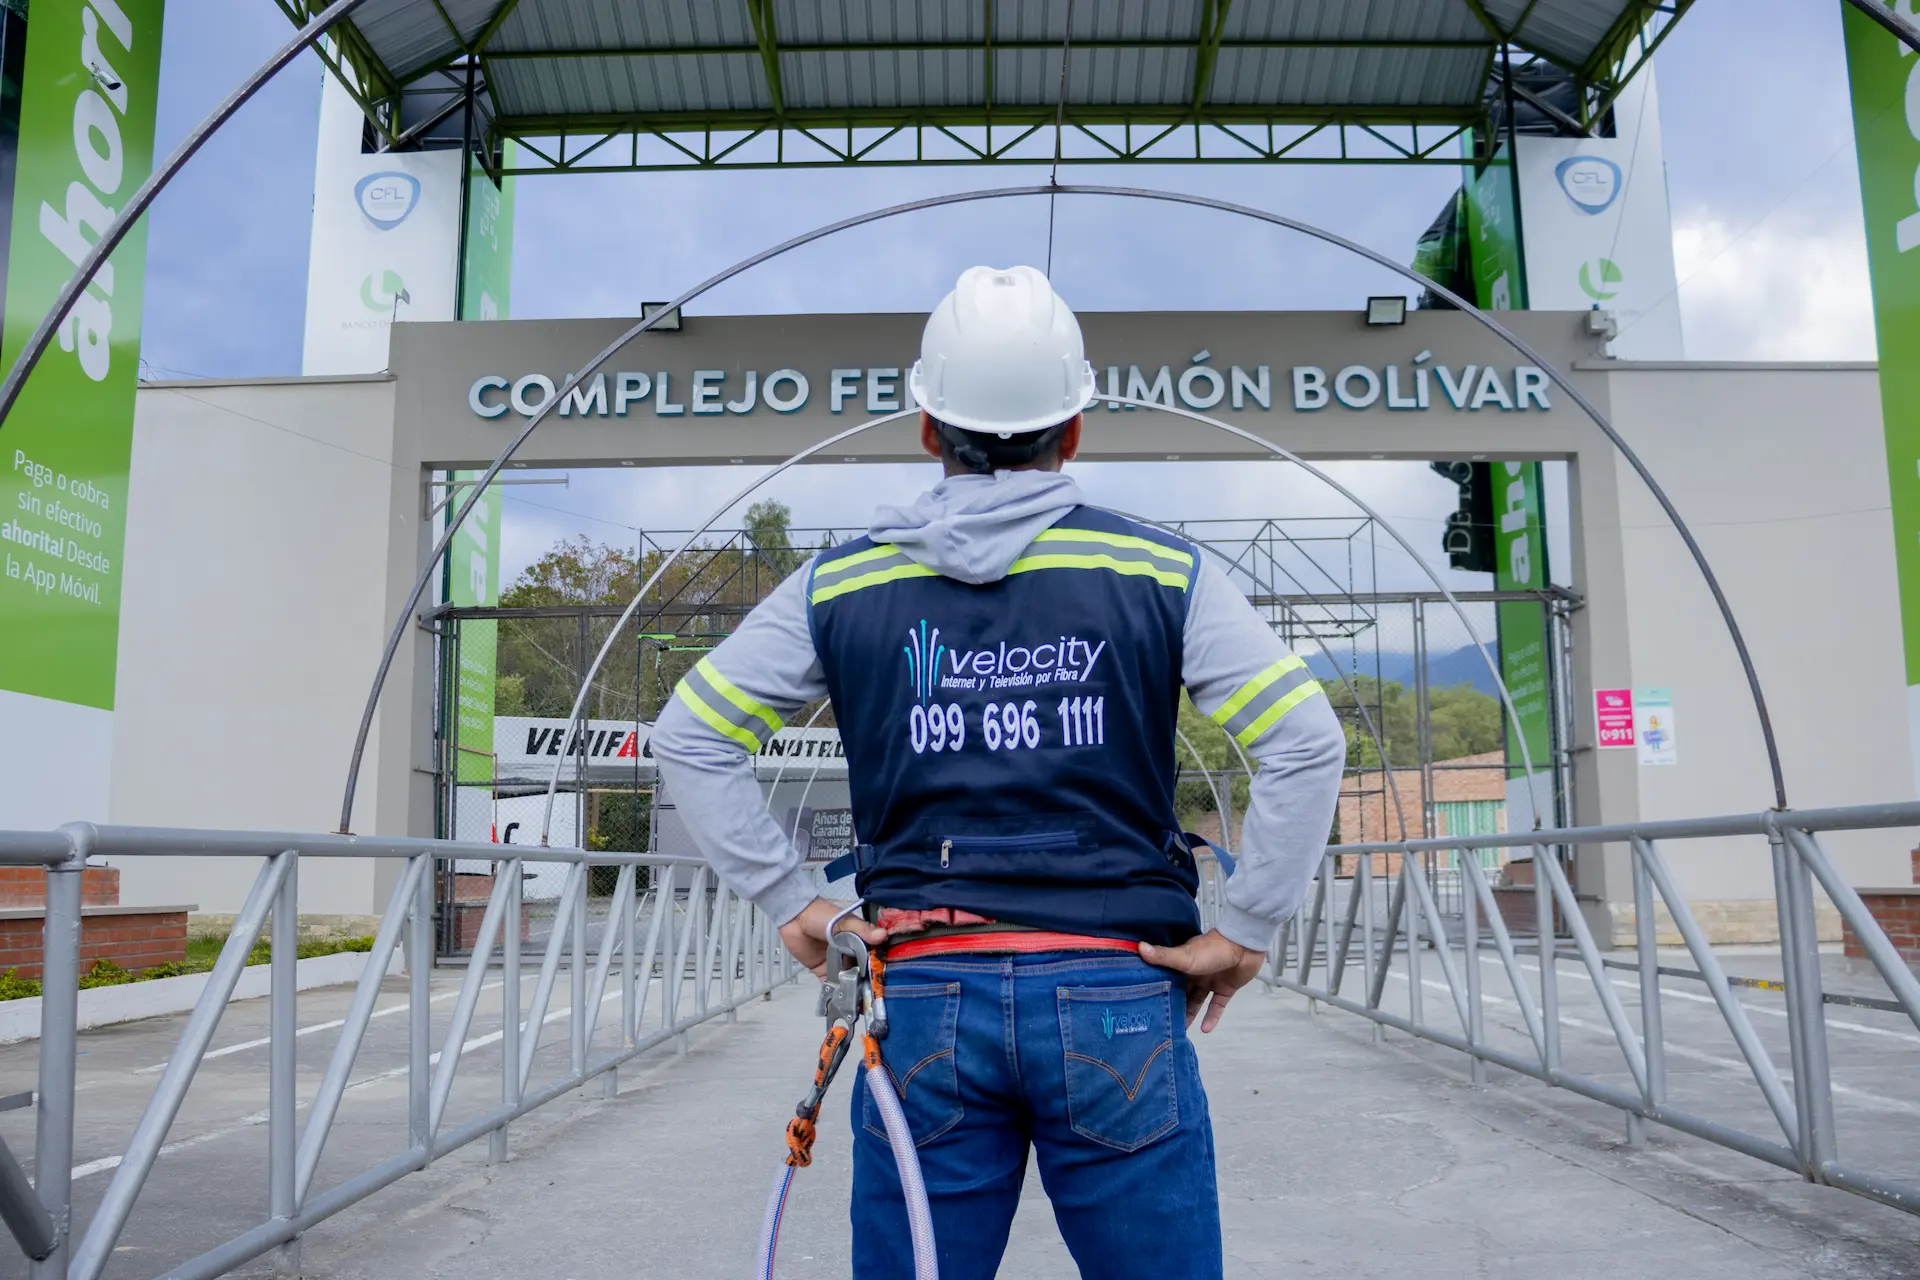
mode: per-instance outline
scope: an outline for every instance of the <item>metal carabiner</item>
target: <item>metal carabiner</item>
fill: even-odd
[[[865,1011],[863,986],[870,972],[870,956],[864,940],[856,934],[836,932],[838,925],[862,905],[857,902],[832,918],[825,933],[829,954],[828,969],[821,992],[817,1012],[830,1021],[841,1020],[850,1028]]]
[[[838,926],[865,905],[857,900],[829,920],[826,939],[830,956],[842,957],[850,963],[830,968],[828,982],[829,994],[822,995],[820,1012],[827,1017],[844,1016],[850,1021],[861,1014],[867,1015],[870,1033],[877,1039],[885,1039],[888,1028],[884,997],[876,994],[872,980],[873,956],[864,938],[851,931],[840,932]]]

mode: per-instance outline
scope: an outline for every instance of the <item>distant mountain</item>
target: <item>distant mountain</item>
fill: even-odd
[[[1446,653],[1428,655],[1428,682],[1435,689],[1467,683],[1488,696],[1497,696],[1495,683],[1485,661],[1476,647],[1468,645]],[[1414,686],[1415,658],[1412,653],[1382,651],[1378,656],[1378,674],[1383,680],[1397,682],[1410,689]],[[1315,646],[1302,645],[1301,655],[1319,679],[1337,679],[1325,655],[1314,651]],[[1372,652],[1364,650],[1359,655],[1358,674],[1373,675],[1375,658]],[[1338,647],[1330,645],[1339,661],[1339,671],[1348,672],[1347,655]],[[1489,642],[1488,651],[1496,663],[1500,660],[1497,646]]]

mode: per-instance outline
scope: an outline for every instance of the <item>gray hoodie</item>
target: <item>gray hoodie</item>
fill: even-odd
[[[1345,751],[1345,736],[1325,696],[1309,695],[1243,745],[1255,766],[1236,873],[1229,880],[1219,931],[1239,944],[1265,951],[1303,900],[1331,828]],[[798,852],[768,812],[748,757],[736,742],[705,724],[677,697],[661,712],[651,740],[662,777],[700,850],[731,886],[784,924],[816,896]],[[875,514],[869,534],[941,574],[970,584],[997,581],[1039,533],[1085,500],[1076,482],[1058,471],[1007,471],[948,477],[906,508],[882,507]],[[1293,656],[1219,568],[1203,559],[1194,575],[1183,639],[1182,680],[1197,709],[1211,716]],[[777,588],[707,660],[742,693],[785,717],[827,692],[808,623],[806,588],[813,566],[811,560]]]

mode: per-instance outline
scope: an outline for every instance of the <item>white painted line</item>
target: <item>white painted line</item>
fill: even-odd
[[[162,1146],[157,1155],[165,1156],[266,1123],[268,1111],[255,1112],[224,1128],[214,1130]],[[74,1167],[71,1176],[73,1181],[116,1168],[122,1163],[122,1157],[117,1155],[94,1160]],[[348,1091],[359,1089],[408,1073],[411,1068],[409,1063],[348,1084]],[[461,1054],[501,1041],[505,1031],[498,1030],[462,1043]],[[547,1014],[542,1021],[543,1025],[571,1016],[571,1009],[564,1008]],[[607,992],[602,999],[602,1004],[620,997],[622,992],[616,989]],[[429,1065],[437,1063],[442,1055],[437,1051],[429,1056]],[[306,1110],[310,1104],[304,1101],[296,1104],[296,1110]],[[384,1012],[397,1012],[403,1005]]]
[[[210,1051],[203,1055],[203,1061],[269,1045],[271,1037],[262,1037]],[[295,1033],[298,1037],[344,1026],[344,1019],[338,1019],[299,1028]],[[410,1008],[410,1002],[375,1010],[371,1016],[375,1018],[401,1013]],[[148,1074],[160,1072],[169,1064],[165,1061],[135,1069],[132,1074]],[[453,998],[458,992],[457,988],[430,997],[429,1004]],[[482,993],[502,986],[499,981],[482,986]]]
[[[1825,1019],[1826,1026],[1856,1033],[1893,1039],[1920,1045],[1920,1035],[1911,1034],[1830,1017]],[[1754,1003],[1739,997],[1740,988],[1732,988],[1736,999],[1747,1012],[1785,1019],[1789,1016],[1785,1010]],[[1663,984],[1660,988],[1660,994],[1663,999],[1670,997],[1686,1001],[1708,1004],[1717,1004],[1711,995],[1675,990]],[[1639,982],[1610,977],[1610,984],[1621,990],[1638,995]],[[1537,962],[1522,959],[1517,962],[1524,968],[1539,972]],[[1483,957],[1483,963],[1494,961],[1494,957]]]
[[[1751,1081],[1755,1076],[1746,1061],[1721,1057],[1668,1042],[1664,1048],[1668,1055],[1689,1059],[1735,1072]],[[1887,1097],[1832,1081],[1833,1092],[1854,1097],[1879,1108],[1920,1116],[1920,1106],[1906,1101]],[[1559,1020],[1561,1025],[1593,1033],[1618,1046],[1618,1041],[1610,1025],[1595,1024],[1563,1013]],[[1490,1003],[1518,1006],[1515,1001],[1482,991],[1482,999]],[[1441,991],[1451,991],[1445,982],[1422,979],[1422,986]],[[1792,1072],[1776,1069],[1783,1083],[1792,1083]],[[1402,981],[1408,980],[1404,974],[1390,968],[1389,975]],[[1524,1028],[1508,1027],[1525,1036]],[[1635,1040],[1644,1046],[1644,1040],[1636,1035]],[[1626,1070],[1624,1060],[1620,1069]]]

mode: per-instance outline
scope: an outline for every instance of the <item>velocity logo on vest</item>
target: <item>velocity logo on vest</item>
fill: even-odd
[[[908,630],[908,643],[903,649],[907,659],[909,678],[920,702],[925,703],[930,697],[941,656],[946,650],[939,643],[940,630],[936,627],[929,633],[927,620],[921,619],[917,632],[911,626]]]
[[[980,691],[1089,680],[1106,646],[1105,640],[1089,640],[1076,635],[1055,637],[1035,645],[1002,640],[973,649],[942,644],[940,630],[922,619],[917,628],[909,628],[907,645],[903,646],[909,679],[917,697],[924,703],[937,690]]]

